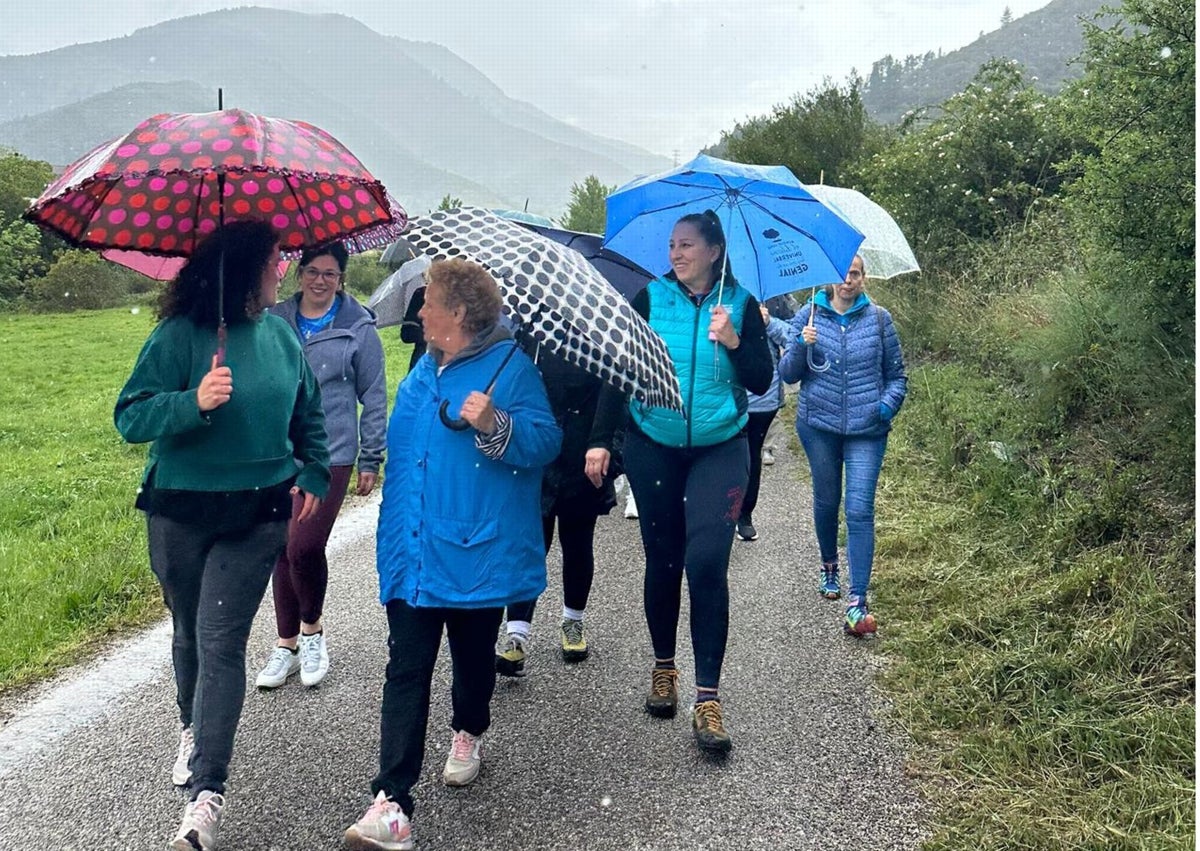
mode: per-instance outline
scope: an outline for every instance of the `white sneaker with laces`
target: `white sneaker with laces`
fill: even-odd
[[[775,459],[773,451],[771,448],[765,448],[762,453],[762,464],[766,466],[770,466],[775,464]]]
[[[410,822],[408,818],[397,803],[388,799],[384,792],[380,790],[372,804],[358,821],[346,830],[344,836],[345,845],[349,848],[361,851],[410,851],[414,846]]]
[[[222,808],[225,803],[223,796],[208,790],[199,793],[196,799],[186,805],[182,821],[175,837],[168,847],[174,851],[213,851],[216,847],[217,836]]]
[[[299,654],[285,647],[276,646],[272,651],[267,663],[257,676],[256,681],[256,687],[264,689],[275,688],[283,685],[289,677],[299,671],[301,664]]]
[[[624,513],[624,517],[628,519],[638,519],[638,510],[632,489],[631,488],[626,498]]]
[[[172,770],[172,782],[174,786],[184,787],[190,783],[192,774],[189,766],[190,758],[194,749],[194,741],[192,728],[188,726],[181,731],[177,754]]]
[[[309,687],[317,685],[323,680],[327,673],[329,665],[329,658],[324,633],[320,632],[312,635],[301,634],[299,638],[299,648],[300,676],[302,684]]]
[[[443,774],[444,785],[460,787],[468,785],[475,780],[480,771],[482,754],[481,752],[482,736],[474,736],[464,731],[454,732]]]

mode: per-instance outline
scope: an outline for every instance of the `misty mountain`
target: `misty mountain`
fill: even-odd
[[[261,8],[241,8],[180,18],[138,30],[128,37],[67,47],[41,54],[0,57],[0,144],[61,167],[100,142],[129,131],[142,119],[158,113],[216,110],[218,86],[224,90],[224,106],[314,123],[344,142],[412,213],[423,213],[449,194],[476,205],[516,207],[555,216],[565,210],[571,185],[593,174],[609,185],[666,168],[670,161],[631,145],[593,135],[554,119],[531,105],[510,98],[472,66],[441,46],[380,35],[352,18],[339,15],[315,15]]]
[[[903,61],[887,56],[874,63],[863,90],[863,102],[872,118],[884,123],[895,123],[908,111],[940,104],[954,94],[963,90],[982,65],[992,58],[1008,58],[1020,63],[1037,88],[1056,93],[1066,81],[1082,74],[1082,67],[1072,62],[1083,52],[1084,20],[1090,20],[1109,0],[1054,0],[1047,6],[1007,23],[960,49],[940,55],[908,56]]]

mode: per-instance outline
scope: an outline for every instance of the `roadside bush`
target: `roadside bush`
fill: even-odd
[[[96,252],[71,250],[63,253],[43,276],[28,283],[25,299],[26,305],[36,312],[67,312],[83,309],[97,309],[118,306],[129,301],[131,297],[153,291],[159,286],[153,280],[104,260]]]

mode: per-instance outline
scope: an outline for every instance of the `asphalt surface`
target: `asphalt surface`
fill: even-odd
[[[720,691],[735,749],[726,760],[714,763],[696,750],[685,710],[673,720],[652,719],[642,711],[652,657],[641,605],[642,553],[636,523],[615,510],[597,525],[597,574],[586,621],[592,657],[578,666],[561,663],[557,632],[562,600],[557,551],[549,562],[550,587],[538,605],[528,678],[498,682],[480,777],[469,789],[449,789],[439,782],[449,740],[449,664],[444,646],[436,671],[427,758],[415,795],[414,833],[418,849],[623,849],[912,849],[921,841],[923,804],[904,772],[906,743],[870,681],[881,659],[869,645],[841,634],[841,606],[816,595],[817,557],[806,486],[796,477],[799,460],[783,450],[767,469],[755,521],[761,539],[733,544],[731,636]],[[342,833],[366,808],[378,753],[379,708],[386,655],[386,619],[378,603],[373,557],[373,502],[360,500],[344,509],[332,543],[331,581],[325,618],[332,662],[326,681],[307,690],[294,678],[284,688],[260,694],[251,685],[274,640],[269,591],[255,625],[247,660],[250,687],[235,747],[220,839],[221,849],[297,851],[340,847]],[[163,849],[177,826],[186,797],[169,783],[178,732],[165,630],[161,627],[138,647],[118,646],[0,712],[0,850]],[[690,699],[693,681],[685,594],[679,649],[681,698]],[[148,654],[160,659],[140,674],[128,659]],[[90,709],[80,695],[102,695]],[[112,689],[127,671],[129,687]]]

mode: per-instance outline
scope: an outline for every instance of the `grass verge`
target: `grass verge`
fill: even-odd
[[[163,610],[156,583],[148,568],[143,517],[132,505],[147,447],[125,445],[112,424],[112,406],[154,321],[150,309],[124,309],[64,314],[12,315],[0,320],[0,496],[0,635],[0,693],[25,685],[75,660],[81,652],[93,652],[112,634],[162,617]],[[382,330],[389,369],[389,398],[406,369],[410,347],[399,342],[397,329]]]

